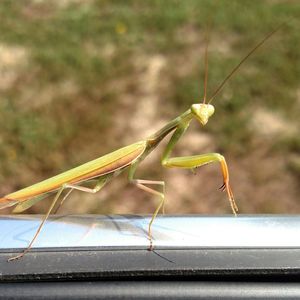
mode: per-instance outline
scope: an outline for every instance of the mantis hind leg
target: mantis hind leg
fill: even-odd
[[[139,179],[133,179],[133,176],[135,172],[137,165],[138,164],[135,164],[131,166],[129,173],[129,178],[130,182],[134,184],[139,188],[147,192],[160,197],[160,201],[155,211],[152,216],[148,226],[148,238],[150,243],[149,248],[149,250],[153,250],[153,242],[152,229],[152,225],[156,217],[161,209],[162,209],[163,213],[164,213],[165,195],[165,185],[164,181],[147,180]],[[147,186],[148,185],[156,185],[162,187],[162,192],[156,190]]]
[[[61,195],[64,190],[64,189],[71,188],[63,198],[58,208],[59,208],[66,199],[74,189],[79,190],[84,192],[95,193],[99,191],[106,183],[108,180],[112,175],[109,174],[109,175],[99,178],[95,187],[91,189],[83,186],[69,184],[65,184],[59,188],[46,214],[43,218],[41,223],[38,228],[33,238],[28,246],[23,252],[16,256],[9,258],[8,261],[11,261],[22,258],[32,247],[33,244],[37,238],[42,229],[43,226],[45,222],[48,218],[50,214]]]
[[[183,157],[163,158],[162,161],[162,165],[169,168],[184,168],[193,169],[197,167],[203,166],[203,165],[215,162],[219,162],[221,165],[221,170],[223,177],[223,185],[219,188],[222,190],[226,190],[233,214],[236,215],[238,210],[238,208],[235,202],[232,190],[229,183],[229,173],[226,161],[222,155],[218,153],[209,153],[207,154],[198,155],[192,156]]]
[[[65,185],[63,185],[58,191],[47,212],[43,219],[34,236],[27,248],[21,253],[19,255],[9,258],[8,261],[12,261],[18,259],[19,259],[25,255],[31,248],[34,242],[38,236],[45,222],[49,216],[56,203],[64,189],[65,189]]]
[[[94,179],[89,181],[96,181],[96,186],[95,184],[94,188],[90,188],[78,185],[68,184],[65,185],[65,188],[69,188],[70,189],[63,198],[55,210],[54,214],[56,214],[65,201],[74,190],[78,190],[83,192],[92,193],[92,194],[96,193],[102,189],[107,182],[112,176],[112,174],[108,174],[108,175],[100,177],[99,179]]]

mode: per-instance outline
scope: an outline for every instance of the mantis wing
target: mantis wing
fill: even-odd
[[[18,200],[9,199],[5,198],[0,198],[0,209],[8,208],[9,207],[13,206],[19,202]]]
[[[46,193],[46,194],[39,195],[19,203],[13,210],[12,212],[15,213],[20,213],[26,210],[38,202],[44,199],[48,196],[50,195],[50,193]]]
[[[140,141],[117,150],[77,167],[40,182],[23,189],[17,191],[4,196],[4,198],[0,198],[0,209],[11,206],[19,202],[22,202],[45,193],[52,192],[59,189],[64,183],[75,184],[81,182],[107,174],[113,173],[117,170],[128,166],[140,156],[144,153],[146,146],[146,141]]]

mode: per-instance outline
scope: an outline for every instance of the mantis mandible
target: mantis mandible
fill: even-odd
[[[179,157],[170,157],[172,150],[180,138],[188,128],[191,121],[195,118],[203,127],[207,123],[209,119],[214,113],[214,106],[210,103],[220,91],[229,79],[246,60],[252,54],[284,24],[282,24],[262,39],[232,70],[216,89],[207,101],[206,91],[208,74],[208,65],[207,42],[205,49],[205,64],[204,95],[202,103],[192,104],[188,110],[171,121],[155,133],[145,139],[122,148],[55,176],[12,193],[6,195],[0,199],[0,209],[17,205],[12,212],[21,212],[27,209],[50,194],[56,193],[54,198],[47,212],[43,218],[40,225],[27,248],[22,252],[16,256],[9,258],[10,261],[23,257],[31,248],[48,217],[61,197],[64,190],[67,189],[67,193],[63,196],[59,206],[65,201],[72,191],[77,190],[89,193],[95,193],[101,190],[107,182],[117,175],[128,169],[129,177],[129,182],[134,184],[139,188],[160,198],[160,202],[152,216],[148,226],[148,238],[150,242],[150,250],[153,246],[153,240],[151,228],[156,216],[163,207],[165,198],[164,189],[165,185],[164,181],[136,179],[134,177],[135,172],[141,161],[147,157],[168,134],[173,133],[162,155],[161,162],[162,166],[168,168],[175,168],[194,169],[203,165],[216,162],[220,163],[223,180],[223,184],[220,189],[226,190],[233,214],[236,215],[238,210],[229,181],[229,172],[225,158],[220,153],[210,153],[191,156]],[[88,181],[95,181],[94,189],[82,185]],[[153,188],[153,186],[160,187],[160,191]]]

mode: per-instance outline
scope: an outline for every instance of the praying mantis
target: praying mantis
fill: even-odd
[[[211,96],[207,99],[208,60],[208,47],[206,42],[205,56],[204,98],[201,103],[192,104],[189,109],[168,123],[163,127],[152,135],[142,140],[122,148],[55,176],[12,193],[6,195],[0,199],[0,209],[15,206],[13,212],[22,212],[48,196],[55,193],[54,198],[49,208],[27,248],[17,255],[8,259],[9,262],[23,257],[32,247],[49,215],[53,211],[56,204],[61,205],[74,190],[90,193],[97,193],[104,187],[106,183],[122,172],[128,170],[128,178],[130,182],[136,185],[139,189],[159,197],[160,199],[159,203],[153,214],[148,226],[148,237],[150,244],[149,249],[153,249],[152,225],[161,208],[164,212],[165,190],[165,181],[137,179],[134,178],[136,170],[139,165],[158,145],[165,137],[172,133],[172,135],[162,155],[161,162],[162,166],[168,168],[175,168],[192,169],[211,163],[220,163],[223,180],[223,184],[220,189],[226,191],[233,214],[236,215],[238,210],[229,181],[229,172],[225,157],[218,153],[211,153],[180,157],[170,157],[173,149],[178,141],[187,130],[191,121],[195,118],[201,125],[205,126],[215,110],[211,102],[221,90],[225,84],[247,59],[251,55],[271,37],[282,26],[282,24],[266,36],[257,44],[248,53],[232,70],[216,89]],[[84,185],[87,182],[95,183],[93,189]],[[63,195],[63,190],[68,190],[64,196]]]

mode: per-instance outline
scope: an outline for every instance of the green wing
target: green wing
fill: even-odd
[[[127,146],[77,167],[28,187],[7,195],[5,195],[3,199],[7,199],[23,201],[48,192],[54,191],[66,183],[77,183],[96,177],[115,172],[117,170],[125,167],[129,165],[144,153],[147,145],[145,141],[141,141]],[[28,206],[30,203],[29,199]]]
[[[41,195],[40,195],[21,202],[14,208],[12,212],[15,213],[20,213],[28,209],[35,204],[40,201],[44,199],[53,193],[46,193]]]

